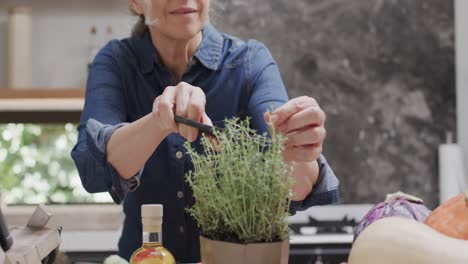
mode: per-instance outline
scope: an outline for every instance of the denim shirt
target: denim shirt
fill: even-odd
[[[119,204],[123,202],[125,217],[122,235],[119,242],[119,254],[128,260],[133,251],[142,244],[141,204],[155,203],[164,205],[164,215],[163,228],[164,244],[174,255],[178,262],[196,262],[200,260],[199,245],[199,230],[193,218],[187,214],[185,208],[191,207],[195,202],[190,188],[185,180],[185,175],[193,166],[183,146],[184,140],[180,135],[174,133],[165,138],[150,157],[139,173],[129,180],[123,180],[112,166],[106,161],[106,146],[114,131],[151,113],[154,100],[168,86],[173,86],[177,84],[174,78],[159,56],[148,31],[139,36],[109,42],[97,55],[90,68],[86,91],[85,104],[79,127],[78,141],[71,153],[85,189],[89,192],[109,192],[115,202]],[[245,42],[237,38],[219,32],[208,23],[204,28],[202,41],[191,60],[188,68],[181,80],[201,88],[206,94],[206,112],[216,125],[222,126],[222,121],[226,118],[250,116],[252,127],[260,133],[268,131],[262,115],[267,111],[280,106],[289,100],[277,65],[269,51],[262,43],[252,40]],[[311,206],[338,202],[338,180],[322,155],[319,160],[320,175],[312,191],[304,201],[293,202],[289,211],[303,210]]]

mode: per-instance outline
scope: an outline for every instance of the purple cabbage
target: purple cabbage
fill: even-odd
[[[417,197],[400,192],[395,193],[387,195],[386,200],[378,204],[371,209],[364,217],[356,227],[354,231],[354,240],[358,237],[361,232],[371,224],[376,221],[383,218],[388,217],[401,217],[415,220],[419,222],[424,222],[431,212],[427,207],[423,205],[423,201]]]

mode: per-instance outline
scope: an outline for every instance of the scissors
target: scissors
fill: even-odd
[[[219,127],[215,126],[211,126],[203,124],[202,123],[187,119],[177,115],[173,115],[175,116],[175,122],[180,124],[184,124],[194,128],[197,128],[200,132],[205,133],[213,137],[217,137],[215,132],[223,132],[224,128]],[[269,146],[271,145],[271,141],[259,135],[251,135],[256,137],[254,138],[259,141],[259,143],[263,145],[264,146]]]
[[[215,131],[217,131],[222,132],[223,130],[224,129],[216,126],[211,126],[203,124],[202,123],[187,119],[177,115],[175,115],[175,122],[180,124],[184,124],[194,128],[197,128],[200,132],[208,134],[211,136],[215,137]]]

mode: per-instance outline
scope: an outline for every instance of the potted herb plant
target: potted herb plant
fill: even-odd
[[[187,180],[192,188],[196,202],[189,212],[197,221],[201,229],[201,235],[200,239],[202,262],[206,264],[229,264],[233,263],[280,264],[288,263],[289,251],[288,228],[286,219],[290,202],[292,182],[290,175],[291,170],[282,160],[282,147],[284,140],[282,136],[271,131],[271,137],[256,134],[254,130],[249,127],[249,120],[240,121],[235,119],[225,121],[225,128],[221,131],[215,131],[215,139],[203,135],[201,142],[204,151],[200,153],[189,143],[185,145],[194,165],[194,170],[187,174]]]

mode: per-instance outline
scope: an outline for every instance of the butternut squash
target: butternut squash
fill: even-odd
[[[441,233],[454,238],[468,240],[468,190],[463,194],[459,195],[452,198],[435,209],[429,216],[424,223]]]
[[[389,217],[377,221],[372,224],[362,232],[353,245],[349,258],[349,264],[394,264],[398,263],[425,264],[440,264],[444,263],[457,264],[468,264],[468,241],[456,239],[446,236],[434,230],[425,224],[412,220],[396,217]]]

